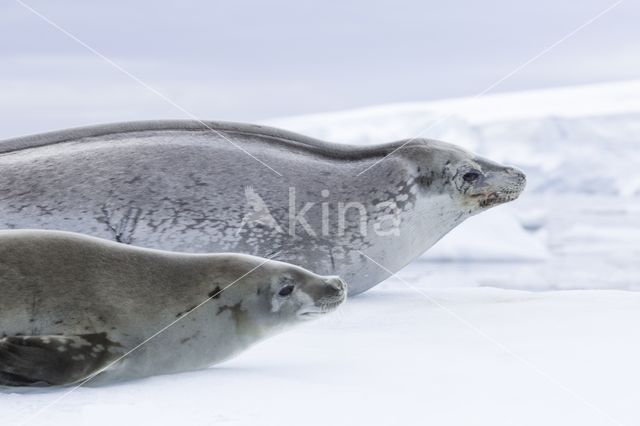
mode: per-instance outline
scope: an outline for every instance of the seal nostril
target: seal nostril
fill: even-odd
[[[341,278],[337,277],[333,277],[327,281],[327,284],[334,289],[338,291],[345,291],[346,289],[346,284]]]
[[[510,174],[519,177],[524,177],[524,173],[519,169],[515,167],[508,167],[506,170],[508,174]]]
[[[506,170],[507,174],[512,178],[515,183],[523,187],[526,183],[526,176],[524,172],[519,169],[515,167],[507,167]]]

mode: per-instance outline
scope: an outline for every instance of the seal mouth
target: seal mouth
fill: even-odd
[[[519,197],[521,191],[495,191],[497,192],[492,192],[487,195],[482,194],[474,195],[474,198],[481,198],[478,203],[480,207],[490,207],[509,202],[513,201]]]
[[[340,300],[327,303],[320,303],[319,306],[315,306],[311,308],[298,313],[297,315],[299,318],[307,320],[316,318],[321,317],[336,310],[343,303],[346,298],[344,297]]]
[[[307,311],[298,314],[298,317],[304,319],[313,319],[324,315],[328,312],[316,311]]]

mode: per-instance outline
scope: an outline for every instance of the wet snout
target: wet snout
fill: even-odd
[[[516,199],[524,189],[526,185],[526,175],[520,169],[513,167],[506,167],[496,177],[497,195],[506,197],[504,202]]]
[[[338,308],[346,299],[347,295],[347,285],[339,276],[316,276],[320,280],[315,280],[313,285],[305,291],[311,296],[312,302],[301,309],[298,313],[298,317],[304,319],[309,319],[318,317],[331,312]]]
[[[476,182],[470,194],[473,198],[477,200],[479,207],[486,208],[512,201],[517,199],[526,186],[526,175],[519,168],[501,166],[499,167],[487,167],[483,177]]]
[[[327,276],[324,280],[325,285],[323,287],[321,296],[316,301],[316,306],[320,307],[323,312],[331,312],[346,300],[347,294],[347,285],[339,276]]]
[[[347,284],[338,276],[330,276],[326,278],[327,289],[328,287],[328,292],[327,296],[333,297],[337,300],[342,301],[345,299],[347,292]]]
[[[507,180],[508,179],[514,180],[513,181],[514,186],[520,188],[520,193],[526,185],[526,176],[523,171],[517,168],[513,167],[506,167],[504,172],[507,176]]]

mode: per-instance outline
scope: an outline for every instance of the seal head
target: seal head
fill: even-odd
[[[229,310],[239,338],[251,344],[260,339],[287,329],[299,323],[321,317],[335,310],[347,299],[347,285],[339,276],[322,276],[286,263],[272,261],[269,270],[269,275],[265,275],[265,280],[250,280],[237,286],[231,286],[223,291],[221,297],[222,306],[217,311],[218,316]],[[240,301],[234,304],[226,303],[225,300]]]
[[[522,171],[514,167],[502,165],[445,142],[429,140],[422,140],[420,143],[410,148],[408,158],[411,164],[410,171],[418,185],[419,189],[417,204],[421,204],[419,199],[428,200],[431,208],[438,203],[443,210],[464,212],[462,216],[467,217],[501,204],[515,200],[526,187],[526,176]],[[434,204],[434,197],[439,201]]]
[[[464,162],[458,166],[452,180],[458,192],[466,202],[482,210],[501,204],[515,200],[523,190],[526,184],[526,178],[523,172],[513,167],[506,167],[480,157],[476,157],[472,160]]]
[[[282,277],[276,286],[272,286],[271,309],[272,312],[277,312],[279,316],[284,316],[304,320],[316,318],[333,311],[346,299],[346,291],[347,287],[343,280],[335,275],[321,280],[319,285],[317,281],[311,281],[307,279],[296,283],[295,279],[289,276]]]

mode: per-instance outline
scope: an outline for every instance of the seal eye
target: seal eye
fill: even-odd
[[[293,292],[294,288],[294,286],[292,285],[287,285],[281,289],[278,294],[279,296],[284,297],[288,296]]]
[[[478,171],[470,171],[466,173],[465,173],[462,177],[465,182],[469,182],[470,183],[475,181],[479,179],[481,175]]]

